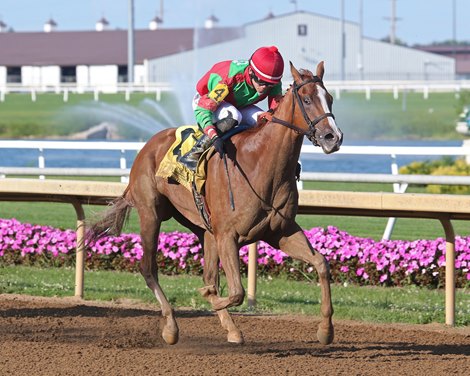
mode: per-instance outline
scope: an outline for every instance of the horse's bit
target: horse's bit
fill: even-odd
[[[318,76],[314,76],[313,78],[298,84],[294,81],[292,89],[295,97],[292,108],[292,115],[291,119],[294,120],[295,104],[297,101],[305,121],[308,126],[309,130],[307,131],[298,127],[293,124],[273,116],[272,119],[273,122],[278,123],[296,131],[297,133],[305,135],[315,146],[318,146],[315,136],[316,129],[315,126],[317,124],[322,120],[328,117],[335,119],[334,115],[331,113],[325,113],[317,117],[311,121],[306,112],[300,97],[299,93],[299,89],[305,85],[312,83],[322,83],[322,80]]]

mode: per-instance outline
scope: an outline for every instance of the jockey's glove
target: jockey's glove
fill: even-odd
[[[223,158],[225,152],[224,147],[224,143],[223,139],[217,136],[216,136],[212,138],[212,144],[217,152],[219,153],[220,158]]]
[[[262,124],[266,123],[270,121],[272,121],[272,116],[273,112],[271,111],[261,112],[257,119],[258,123],[262,123]]]

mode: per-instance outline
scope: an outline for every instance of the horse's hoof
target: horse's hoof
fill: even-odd
[[[227,337],[228,343],[241,344],[239,345],[244,344],[244,339],[243,334],[239,331],[232,331],[228,333]]]
[[[162,337],[167,344],[172,345],[176,344],[178,342],[179,338],[178,330],[170,329],[166,327],[165,326],[162,332]]]
[[[317,333],[317,337],[319,341],[322,345],[328,345],[332,343],[334,339],[334,331],[333,326],[331,326],[326,329],[319,327]]]

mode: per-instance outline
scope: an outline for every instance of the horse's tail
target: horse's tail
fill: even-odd
[[[106,210],[105,210],[95,219],[86,224],[87,229],[86,234],[86,243],[88,244],[92,243],[105,236],[119,236],[124,225],[128,220],[132,205],[129,199],[126,197],[128,193],[128,189],[127,187],[123,194],[123,195],[112,201]]]

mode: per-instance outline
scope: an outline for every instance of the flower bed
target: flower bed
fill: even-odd
[[[445,241],[441,238],[433,240],[402,241],[398,240],[376,241],[372,239],[355,237],[330,225],[327,229],[313,228],[305,232],[314,249],[323,254],[329,262],[333,281],[342,283],[346,282],[364,285],[402,286],[411,284],[438,288],[444,284],[445,254]],[[14,219],[0,219],[0,265],[19,264],[46,266],[74,266],[76,241],[75,231],[21,223]],[[204,263],[201,247],[195,235],[186,233],[172,232],[160,234],[157,256],[159,271],[166,274],[201,274]],[[138,271],[138,263],[143,253],[138,234],[124,234],[118,237],[106,237],[91,245],[87,250],[86,265],[87,269],[98,269]],[[289,278],[316,280],[317,274],[312,266],[291,259],[284,253],[271,247],[263,241],[258,244],[258,273],[266,275],[286,274]],[[458,287],[470,286],[470,237],[460,237],[456,236],[456,279]],[[246,273],[248,258],[248,247],[243,247],[240,251],[242,273]]]

